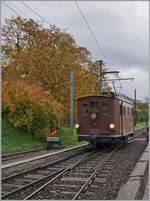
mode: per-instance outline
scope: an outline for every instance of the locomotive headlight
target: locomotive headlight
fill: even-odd
[[[115,128],[115,124],[114,123],[110,123],[109,126],[110,129],[114,129]]]
[[[76,129],[78,129],[80,125],[78,124],[80,123],[76,123],[75,126]]]

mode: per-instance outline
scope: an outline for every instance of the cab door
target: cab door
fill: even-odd
[[[99,132],[99,105],[98,101],[90,101],[89,105],[90,107],[89,106],[90,112],[89,110],[90,120],[90,129],[89,133],[92,134],[98,134]]]

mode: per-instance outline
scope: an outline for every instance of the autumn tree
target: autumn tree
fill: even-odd
[[[6,23],[3,27],[2,31],[3,41],[2,47],[3,61],[3,77],[8,80],[12,82],[16,82],[16,80],[24,79],[29,83],[33,83],[38,85],[44,89],[42,90],[48,90],[57,101],[63,104],[66,109],[66,115],[69,111],[69,72],[74,70],[75,76],[75,99],[81,96],[92,95],[97,95],[99,90],[98,83],[99,72],[99,68],[96,63],[92,61],[91,55],[87,48],[77,46],[77,45],[72,35],[61,30],[55,26],[50,26],[47,28],[32,19],[23,19],[19,17],[13,17],[9,19],[6,19]]]
[[[140,122],[148,122],[149,116],[149,107],[148,102],[145,102],[137,101],[137,112],[136,110],[137,117],[137,121]]]

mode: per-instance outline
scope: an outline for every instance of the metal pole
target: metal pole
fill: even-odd
[[[117,96],[117,92],[115,86],[114,81],[112,82],[115,93]]]
[[[103,61],[101,60],[99,61],[100,69],[100,77],[99,81],[100,91],[100,95],[102,95],[103,91],[103,87],[102,78],[103,76],[102,71],[102,67]]]
[[[102,80],[103,76],[102,69],[103,61],[102,60],[98,60],[97,63],[99,66],[99,95],[101,95],[103,91],[103,85]]]
[[[137,117],[136,106],[136,89],[134,89],[134,100],[135,98],[134,103],[134,111],[135,109],[134,116],[134,125],[136,126]]]
[[[74,119],[74,74],[71,70],[70,75],[70,133],[73,134]]]

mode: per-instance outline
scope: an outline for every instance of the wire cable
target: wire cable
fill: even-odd
[[[83,13],[76,0],[74,0],[75,3],[82,17],[90,32],[95,42],[96,43],[99,50],[103,56],[106,62],[110,69],[110,65],[108,61],[109,60],[107,60],[102,48],[97,39],[92,29],[88,23]]]
[[[18,7],[14,5],[14,1],[13,3],[11,2],[8,3],[12,5],[12,7],[13,7],[20,12],[22,13],[20,14],[22,14],[26,17],[27,17],[27,13],[26,15],[22,10],[21,11],[19,7],[18,9]]]
[[[30,7],[25,3],[22,1],[19,2],[21,3],[32,12],[45,22],[49,25],[51,26],[51,24],[43,17]],[[65,31],[69,29],[69,27],[65,28],[61,29],[64,31]]]
[[[35,11],[31,8],[25,3],[22,1],[20,1],[21,3],[31,11],[45,22],[51,26],[51,25],[48,21]]]
[[[13,8],[9,6],[3,1],[1,2],[13,12],[19,16],[19,12],[18,14]]]

